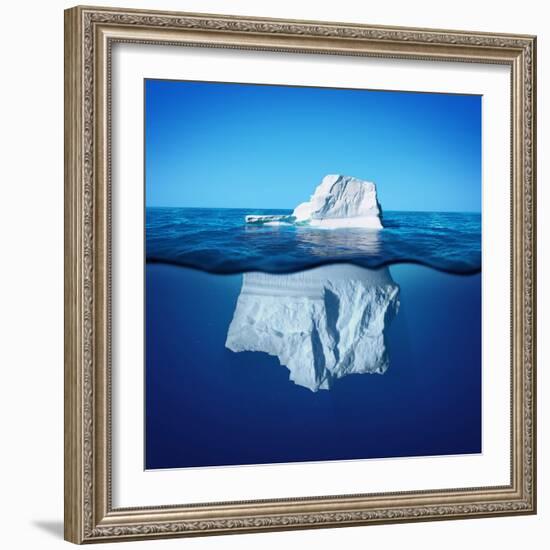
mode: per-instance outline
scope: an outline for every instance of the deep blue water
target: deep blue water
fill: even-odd
[[[149,263],[146,267],[146,465],[147,469],[181,467],[460,454],[481,452],[481,274],[454,275],[418,265],[399,263],[390,267],[391,275],[400,288],[400,309],[385,331],[391,364],[385,374],[353,374],[337,380],[332,389],[315,392],[289,382],[288,371],[276,358],[261,352],[230,352],[224,344],[241,286],[242,275],[218,275],[178,266]],[[190,264],[203,262],[211,269],[230,270],[237,267],[229,258],[240,251],[240,262],[252,261],[234,235],[212,236],[212,223],[195,223],[196,237],[177,246],[179,252],[170,259]],[[191,235],[190,221],[181,220],[182,229],[161,228],[163,211],[148,211],[148,253],[158,259],[169,250],[168,243],[178,244],[178,236]],[[448,266],[453,254],[441,254],[441,247],[432,244],[439,239],[428,236],[405,250],[432,250],[432,257]],[[285,238],[278,242],[285,250],[304,251],[305,263],[313,260],[316,244],[301,244],[297,237]],[[253,251],[250,257],[258,259],[266,244],[253,244],[265,234],[239,230],[239,235]],[[416,225],[404,214],[395,229],[396,234],[417,233]],[[480,267],[471,257],[464,265]],[[218,239],[220,250],[215,254],[212,244]],[[227,212],[219,222],[227,228]],[[201,248],[201,236],[211,235]],[[452,235],[453,230],[442,228],[442,234]]]
[[[452,273],[471,274],[481,271],[481,215],[476,213],[403,212],[383,212],[383,231],[367,231],[363,229],[319,229],[297,226],[268,226],[246,225],[243,220],[247,214],[291,214],[290,210],[176,208],[148,207],[146,211],[146,254],[148,262],[161,262],[196,268],[213,273],[238,273],[257,270],[274,273],[299,271],[310,267],[337,262],[349,262],[372,268],[399,262],[418,263]]]

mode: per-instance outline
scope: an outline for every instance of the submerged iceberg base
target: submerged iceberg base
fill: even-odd
[[[226,347],[234,352],[247,351],[261,351],[278,357],[280,363],[289,369],[291,381],[314,391],[330,388],[335,380],[348,374],[369,373],[384,374],[389,364],[384,335],[385,326],[397,311],[399,288],[392,279],[388,268],[373,270],[345,264],[323,266],[312,270],[286,275],[275,275],[260,273],[243,274],[243,283],[226,341]]]

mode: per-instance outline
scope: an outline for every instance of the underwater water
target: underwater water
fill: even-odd
[[[146,469],[462,454],[481,452],[481,274],[479,269],[469,274],[443,271],[412,263],[397,263],[375,270],[348,264],[334,270],[334,255],[329,254],[326,265],[311,271],[301,269],[313,259],[315,246],[306,245],[299,269],[289,275],[212,273],[179,265],[203,261],[209,269],[227,264],[214,262],[213,244],[206,243],[201,250],[198,237],[178,244],[173,255],[186,260],[159,264],[162,240],[159,228],[150,231],[152,221],[148,211],[147,245],[146,286]],[[221,246],[218,260],[239,250],[240,244]],[[409,250],[430,248],[426,242],[406,245]],[[433,254],[441,268],[448,255]],[[284,254],[274,246],[273,258]],[[301,246],[294,240],[286,249]]]

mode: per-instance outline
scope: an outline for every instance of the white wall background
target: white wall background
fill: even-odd
[[[68,546],[62,540],[63,495],[62,486],[63,256],[62,243],[63,185],[63,9],[73,4],[62,0],[32,1],[3,5],[1,30],[0,135],[2,156],[0,218],[0,250],[3,267],[0,271],[1,380],[0,385],[0,505],[2,547],[13,549],[47,549]],[[547,169],[543,166],[550,130],[550,120],[543,96],[550,89],[546,68],[550,54],[550,18],[542,1],[530,0],[519,2],[466,0],[450,3],[428,0],[372,2],[345,0],[327,3],[299,0],[205,0],[115,1],[104,5],[381,24],[537,34],[539,38],[538,59],[539,236],[539,516],[398,525],[164,541],[131,543],[133,548],[145,548],[244,549],[316,546],[322,548],[391,548],[453,549],[493,547],[501,549],[546,547],[542,539],[550,533],[550,489],[544,465],[550,438],[546,424],[550,410],[544,397],[550,394],[550,377],[545,374],[548,349],[543,340],[548,331],[547,288],[542,279],[548,276],[548,221],[543,217],[548,208]]]

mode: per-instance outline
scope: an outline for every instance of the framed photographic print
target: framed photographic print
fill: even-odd
[[[77,7],[65,11],[65,538],[78,543],[536,513],[535,417],[535,204],[535,37],[527,36],[101,8]]]

